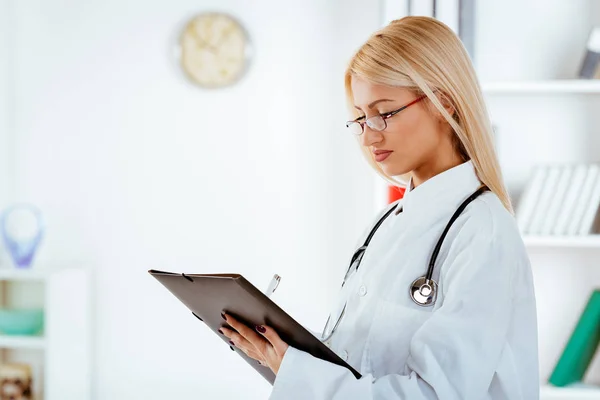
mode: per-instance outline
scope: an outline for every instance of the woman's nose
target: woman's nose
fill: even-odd
[[[362,132],[361,139],[361,144],[364,146],[370,146],[380,141],[382,137],[382,133],[371,129],[365,123],[363,134]]]

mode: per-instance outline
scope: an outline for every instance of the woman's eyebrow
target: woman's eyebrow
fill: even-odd
[[[373,106],[380,102],[390,101],[394,101],[395,100],[387,99],[380,99],[373,102],[368,105],[368,108],[373,108]],[[360,107],[359,107],[355,105],[355,109],[356,108],[360,110],[361,110]]]

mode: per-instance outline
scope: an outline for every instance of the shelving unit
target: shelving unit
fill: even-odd
[[[545,6],[553,10],[553,18],[537,19],[534,28],[515,28],[508,37],[501,38],[506,29],[497,24],[512,13],[515,26],[527,18],[528,5],[510,1],[504,7],[488,5],[480,14],[483,20],[479,34],[484,42],[479,45],[480,58],[478,74],[483,77],[482,87],[492,122],[498,128],[495,139],[500,161],[509,192],[518,209],[520,196],[535,164],[564,164],[600,162],[599,117],[597,111],[600,104],[600,81],[577,79],[578,68],[585,50],[586,36],[593,25],[600,23],[597,13],[593,12],[593,0],[582,0],[571,3],[567,10],[565,3],[552,2]],[[592,266],[600,251],[600,235],[583,236],[524,236],[524,241],[530,255],[536,288],[538,315],[541,400],[571,400],[600,399],[600,387],[596,385],[578,384],[563,388],[553,387],[547,381],[572,331],[575,322],[589,293],[600,284]],[[495,65],[494,47],[498,51],[513,55],[510,66],[500,61]],[[561,25],[564,39],[560,46],[551,38],[557,25]],[[598,382],[597,368],[590,368],[583,382]],[[552,55],[567,49],[579,49],[563,59]],[[589,16],[588,19],[564,19],[570,13]],[[561,290],[565,287],[578,287],[577,295],[568,290]],[[512,51],[503,45],[507,42],[514,46]],[[524,10],[524,16],[515,15],[520,9]]]
[[[541,94],[600,94],[600,81],[575,79],[566,79],[562,80],[526,81],[490,82],[482,84],[482,89],[485,94],[502,94],[515,95],[520,94],[524,95]]]
[[[600,24],[600,4],[595,0],[579,0],[567,3],[551,1],[545,5],[548,14],[533,17],[530,3],[509,0],[503,7],[498,4],[482,6],[481,19],[478,71],[492,122],[498,128],[495,139],[501,165],[511,198],[518,209],[521,194],[535,164],[568,164],[600,162],[600,107],[600,80],[585,80],[577,78],[589,32],[593,26]],[[600,375],[597,362],[593,362],[581,383],[562,388],[552,386],[547,383],[591,291],[600,285],[600,276],[594,267],[600,255],[600,234],[584,236],[523,236],[530,258],[535,282],[538,317],[541,400],[571,400],[600,399]],[[514,28],[508,33],[499,23],[509,17]],[[494,52],[502,53],[510,62],[504,63]],[[554,33],[559,26],[563,40],[558,40]],[[530,21],[533,26],[526,26],[525,20]],[[577,287],[576,292],[567,289]]]
[[[589,385],[575,385],[571,387],[560,388],[547,385],[541,386],[540,395],[541,399],[554,400],[597,400],[599,398],[600,387]]]
[[[46,346],[46,339],[42,336],[18,336],[0,335],[0,348],[23,349],[44,349]]]
[[[591,235],[587,236],[524,236],[524,241],[527,247],[532,248],[560,248],[558,249],[571,248],[578,249],[583,248],[600,249],[600,235]]]
[[[541,9],[531,0],[507,0],[503,2],[477,2],[474,63],[495,132],[496,148],[507,187],[515,208],[519,205],[520,196],[534,166],[538,164],[563,163],[600,163],[600,80],[579,80],[578,74],[591,28],[600,24],[600,0],[576,0],[572,1],[548,0]],[[600,386],[586,383],[600,383],[600,356],[590,367],[583,383],[563,388],[552,387],[547,382],[590,292],[600,285],[600,274],[596,260],[600,259],[600,234],[586,236],[524,236],[523,240],[530,255],[536,290],[538,316],[541,400],[573,400],[600,399]],[[387,184],[376,175],[375,192],[376,209],[383,207],[387,198]],[[401,17],[398,2],[386,1],[386,7],[394,13],[383,17],[386,21]]]
[[[40,335],[25,336],[0,334],[0,362],[24,362],[32,366],[35,400],[91,399],[91,339],[92,335],[91,318],[91,282],[89,269],[53,267],[43,268],[21,269],[6,267],[0,269],[0,298],[2,307],[15,308],[44,307],[44,328]],[[64,292],[70,293],[65,299]]]
[[[26,269],[9,268],[5,267],[6,268],[0,268],[0,281],[42,281],[46,280],[50,276],[50,272],[34,269],[30,270]]]

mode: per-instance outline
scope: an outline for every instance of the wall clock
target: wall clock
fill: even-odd
[[[185,74],[193,83],[205,88],[218,88],[232,85],[241,79],[247,70],[251,59],[252,47],[247,32],[240,22],[228,14],[213,12],[207,12],[195,16],[186,23],[179,37],[179,63]]]

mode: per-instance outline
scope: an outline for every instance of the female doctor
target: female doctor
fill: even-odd
[[[407,187],[403,198],[382,210],[359,242],[339,294],[322,336],[327,345],[362,375],[358,380],[347,368],[318,359],[285,343],[269,326],[246,327],[228,315],[223,316],[232,328],[221,331],[246,354],[271,368],[276,376],[270,400],[424,399],[480,400],[485,399],[535,400],[539,398],[536,306],[530,263],[518,229],[493,146],[491,126],[474,68],[459,38],[444,24],[430,17],[406,17],[395,21],[373,34],[351,59],[344,78],[348,102],[355,118],[346,124],[349,132],[357,137],[368,163],[391,184]]]

